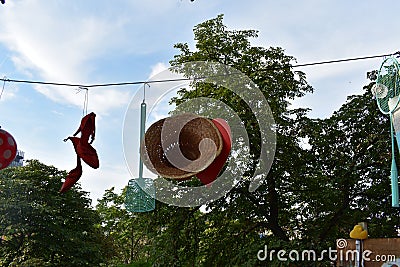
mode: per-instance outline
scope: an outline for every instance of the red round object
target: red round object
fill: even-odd
[[[210,185],[217,178],[226,162],[230,154],[232,143],[231,130],[228,124],[225,120],[220,118],[217,118],[212,120],[212,121],[218,129],[221,135],[223,143],[223,147],[221,152],[207,168],[201,172],[196,174],[197,178],[205,185]]]
[[[10,165],[10,164],[14,159],[16,157],[17,149],[17,145],[15,140],[11,134],[4,130],[0,129],[0,170],[5,168]]]

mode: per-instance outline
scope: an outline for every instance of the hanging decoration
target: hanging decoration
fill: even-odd
[[[70,140],[73,144],[75,152],[77,155],[77,167],[69,172],[61,189],[60,188],[60,192],[63,193],[67,191],[81,178],[82,172],[81,159],[89,166],[95,169],[99,168],[99,161],[97,153],[95,149],[91,145],[95,138],[95,120],[96,114],[92,112],[82,118],[81,123],[78,129],[74,134],[73,137],[69,137],[63,140],[65,141]],[[81,137],[74,137],[79,133],[81,133]],[[89,143],[89,138],[91,138]]]
[[[0,125],[0,170],[5,168],[9,166],[15,158],[17,153],[17,145],[15,140],[13,136],[8,132],[4,130],[3,130]],[[5,86],[6,78],[4,75],[2,89],[0,93],[0,99],[1,99],[4,92]]]
[[[400,114],[399,105],[400,86],[399,81],[400,70],[398,60],[392,56],[385,59],[381,65],[376,82],[372,88],[372,92],[377,102],[379,108],[382,113],[389,116],[390,120],[391,138],[392,151],[391,174],[392,202],[392,207],[399,207],[399,195],[398,172],[395,159],[395,153],[394,132],[396,128],[396,137],[398,146],[400,149]]]
[[[141,154],[144,163],[149,170],[161,177],[178,180],[184,180],[196,176],[204,184],[210,184],[215,180],[223,167],[229,155],[231,148],[231,134],[229,126],[222,118],[212,120],[194,114],[184,113],[160,120],[151,125],[145,134],[144,143],[141,148]]]
[[[149,178],[143,178],[143,163],[141,157],[139,160],[139,175],[137,179],[130,179],[126,190],[125,207],[129,212],[147,212],[151,211],[155,209],[155,189],[153,179]],[[140,130],[140,144],[143,139],[145,128],[146,114],[145,91],[146,84],[144,84],[143,93],[143,101],[141,105]]]
[[[227,122],[221,118],[217,118],[212,120],[212,121],[217,128],[222,138],[223,145],[221,152],[209,166],[204,170],[196,174],[196,176],[203,184],[210,185],[217,177],[221,171],[225,164],[230,154],[231,149],[232,145],[231,130]]]
[[[16,142],[14,138],[11,134],[4,130],[0,128],[0,170],[5,168],[10,165],[16,156],[17,152],[17,146]]]
[[[0,93],[0,101],[4,92],[5,86],[5,85],[7,78],[5,75],[3,78],[3,84],[2,89]]]
[[[77,167],[76,167],[68,173],[68,174],[60,190],[60,193],[63,193],[67,191],[71,188],[72,188],[75,183],[79,180],[82,175],[82,167],[80,158],[77,155]]]
[[[79,180],[82,175],[82,169],[81,160],[83,160],[86,164],[95,169],[99,168],[99,161],[98,157],[97,152],[91,145],[95,139],[95,129],[96,131],[95,122],[96,114],[92,112],[82,117],[80,125],[77,130],[72,137],[68,137],[63,141],[65,142],[69,140],[72,142],[75,152],[77,156],[77,167],[70,171],[67,176],[60,190],[61,194],[67,191]],[[84,104],[84,114],[87,113],[88,95],[88,90],[86,89],[85,99]],[[75,136],[80,133],[80,138]],[[79,89],[85,89],[84,87]]]

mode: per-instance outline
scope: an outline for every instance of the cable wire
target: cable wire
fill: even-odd
[[[335,60],[325,61],[310,63],[300,64],[294,65],[291,67],[301,67],[318,65],[327,64],[337,63],[362,60],[377,58],[391,56],[400,54],[400,51],[393,54],[376,55],[372,56],[368,56],[352,58],[342,59]]]
[[[0,81],[7,82],[19,83],[32,84],[46,85],[59,86],[74,87],[83,88],[106,87],[115,86],[136,85],[141,84],[162,83],[168,82],[187,81],[192,80],[195,78],[181,78],[173,79],[153,80],[143,81],[123,82],[113,83],[95,84],[91,84],[87,85],[83,84],[61,83],[57,82],[47,82],[41,81],[25,80],[9,79],[5,77],[0,79]],[[300,64],[282,66],[278,67],[264,68],[266,69],[259,70],[259,72],[264,71],[277,70],[287,68],[294,68],[311,66],[329,64],[345,62],[363,60],[377,58],[397,55],[398,56],[400,55],[400,51],[390,54],[378,55],[349,58],[334,60],[316,62]],[[199,79],[197,76],[195,79]],[[207,78],[205,77],[200,77],[200,78]]]

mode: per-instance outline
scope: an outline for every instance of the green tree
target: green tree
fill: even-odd
[[[106,238],[110,254],[107,263],[112,265],[125,264],[130,264],[134,262],[139,262],[144,259],[147,259],[149,249],[151,240],[148,235],[148,228],[152,219],[152,213],[147,213],[137,217],[135,214],[131,214],[124,209],[125,195],[126,189],[122,190],[121,194],[114,193],[114,188],[106,190],[106,191],[101,199],[99,199],[96,208],[102,222],[101,229]]]
[[[276,124],[277,148],[273,165],[262,186],[254,194],[247,191],[248,183],[245,179],[224,197],[208,205],[209,211],[201,221],[209,223],[207,230],[197,235],[204,245],[198,248],[198,261],[206,265],[257,265],[256,253],[266,243],[270,249],[292,248],[323,249],[335,246],[335,239],[347,237],[353,225],[360,221],[367,221],[370,226],[371,236],[387,237],[399,235],[398,210],[390,207],[389,164],[389,128],[387,118],[380,114],[369,94],[373,82],[366,86],[364,95],[354,96],[329,118],[312,120],[306,117],[307,109],[290,109],[290,100],[312,91],[305,79],[304,73],[293,71],[291,67],[294,58],[284,54],[281,48],[252,47],[248,38],[257,37],[256,31],[230,31],[222,24],[222,15],[194,27],[196,50],[192,52],[187,44],[176,44],[180,52],[170,63],[187,76],[194,76],[186,69],[178,67],[181,63],[197,61],[213,61],[228,65],[246,74],[260,88],[272,110]],[[191,99],[201,97],[211,97],[227,103],[244,121],[250,141],[250,149],[253,161],[248,169],[250,174],[258,161],[260,139],[257,124],[246,104],[225,88],[199,82],[192,85],[196,90],[182,89],[173,101],[179,105]],[[265,238],[257,238],[261,232]]]
[[[100,220],[96,212],[91,207],[87,192],[83,192],[78,185],[65,194],[58,193],[61,186],[62,180],[66,175],[66,171],[61,171],[51,166],[47,166],[36,160],[31,160],[24,167],[6,168],[0,172],[0,233],[1,237],[0,256],[0,266],[99,266],[107,252],[99,227]]]
[[[251,160],[247,167],[237,161],[237,167],[247,168],[242,181],[226,196],[206,206],[209,212],[205,213],[196,208],[179,208],[157,203],[157,209],[152,214],[151,221],[148,214],[136,214],[134,220],[145,220],[150,226],[147,234],[152,247],[149,252],[149,260],[156,266],[175,266],[246,265],[253,266],[257,264],[257,252],[265,243],[265,239],[260,239],[260,234],[265,233],[271,242],[278,245],[289,240],[294,234],[288,226],[289,220],[297,215],[289,204],[289,187],[291,176],[300,176],[303,169],[298,166],[306,166],[303,155],[306,151],[301,148],[297,139],[292,137],[298,132],[305,113],[305,109],[289,110],[291,100],[313,90],[305,81],[305,75],[301,72],[292,72],[290,65],[294,58],[286,55],[281,48],[265,48],[252,46],[249,39],[257,37],[257,32],[252,30],[235,31],[229,30],[223,24],[221,16],[195,26],[194,32],[196,44],[196,51],[190,51],[188,44],[176,44],[180,52],[170,63],[185,75],[191,76],[190,70],[180,68],[181,63],[200,61],[218,62],[240,70],[255,82],[268,101],[277,123],[278,147],[275,163],[264,184],[254,193],[248,193],[249,178],[257,165],[260,152],[260,134],[257,122],[249,107],[236,95],[225,88],[199,82],[194,85],[197,90],[182,89],[173,102],[179,105],[190,99],[204,96],[217,99],[229,105],[242,120],[249,135]],[[181,183],[196,185],[196,180]],[[203,74],[213,74],[212,70],[204,70]]]
[[[182,63],[199,61],[218,62],[239,70],[251,78],[266,98],[274,116],[277,139],[276,155],[270,172],[264,176],[264,183],[253,193],[248,192],[249,178],[257,165],[260,152],[260,128],[254,115],[240,97],[227,89],[207,82],[197,81],[192,84],[193,89],[182,88],[172,102],[178,105],[195,98],[204,97],[217,99],[229,105],[242,120],[250,139],[250,159],[244,167],[240,159],[236,167],[247,169],[241,181],[225,196],[200,208],[181,208],[158,203],[155,212],[143,214],[135,214],[129,219],[139,225],[147,225],[147,228],[136,228],[136,235],[142,233],[146,236],[140,259],[146,259],[155,266],[262,266],[266,263],[257,260],[257,252],[267,245],[269,250],[292,249],[322,250],[335,247],[336,238],[346,238],[354,225],[360,221],[368,221],[370,237],[391,237],[399,235],[399,211],[390,207],[390,143],[388,118],[380,114],[369,93],[373,80],[366,86],[364,94],[349,97],[348,101],[328,119],[310,119],[306,117],[307,109],[290,109],[290,101],[312,91],[305,79],[305,73],[293,71],[291,64],[295,58],[285,55],[281,48],[252,47],[249,39],[257,37],[257,32],[250,30],[238,31],[228,30],[223,23],[223,15],[195,26],[194,32],[196,48],[193,52],[186,43],[175,45],[181,52],[170,62],[180,73],[193,78],[193,69],[182,67]],[[329,259],[322,262],[301,262],[300,266],[330,266]],[[212,69],[196,69],[198,77],[215,74]],[[279,262],[275,256],[270,264],[274,266],[288,266],[290,262]],[[188,181],[178,182],[187,185],[197,185],[198,181],[193,179]],[[203,108],[215,108],[212,104]]]
[[[289,226],[290,220],[297,215],[290,204],[293,177],[301,177],[306,164],[306,151],[301,147],[297,133],[305,120],[305,109],[290,109],[290,100],[303,96],[308,92],[312,92],[312,88],[306,82],[304,72],[294,72],[290,67],[295,58],[285,55],[281,48],[265,48],[252,46],[249,39],[257,37],[257,32],[253,30],[232,31],[227,29],[223,22],[223,15],[218,17],[197,25],[194,30],[196,45],[196,50],[192,52],[187,44],[179,44],[175,45],[181,52],[170,63],[174,66],[178,66],[182,63],[194,61],[212,61],[227,65],[236,69],[247,75],[258,87],[267,100],[273,114],[276,125],[277,143],[277,148],[274,162],[268,175],[265,174],[265,181],[254,194],[248,191],[249,182],[246,176],[250,177],[258,163],[257,159],[260,154],[260,140],[259,127],[256,119],[247,105],[236,95],[222,87],[217,87],[211,84],[196,83],[196,90],[182,89],[174,102],[180,104],[193,98],[202,97],[209,97],[217,99],[229,105],[240,117],[244,123],[249,136],[251,161],[248,167],[248,171],[242,181],[224,197],[208,205],[210,211],[207,215],[209,223],[214,226],[209,244],[202,249],[203,256],[207,261],[225,265],[232,265],[255,264],[257,251],[255,248],[262,248],[264,241],[259,239],[259,234],[264,233],[272,238],[267,239],[277,244],[289,241],[294,235],[293,229]],[[191,75],[182,69],[185,75]]]
[[[303,215],[298,221],[303,227],[303,235],[315,240],[312,241],[321,243],[326,240],[332,241],[332,237],[337,238],[347,237],[351,227],[361,221],[368,222],[370,237],[393,237],[398,235],[400,227],[398,218],[399,210],[391,207],[390,166],[390,124],[388,116],[381,114],[370,92],[371,88],[374,84],[372,72],[367,75],[372,81],[364,87],[364,94],[349,96],[347,102],[329,118],[323,120],[319,119],[310,119],[304,126],[302,130],[308,140],[310,157],[314,166],[310,166],[304,174],[304,179],[296,181],[298,188],[294,202],[299,204],[299,213]]]

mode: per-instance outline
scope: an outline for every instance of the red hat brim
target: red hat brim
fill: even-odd
[[[232,145],[231,130],[228,124],[225,120],[220,118],[217,118],[212,120],[214,124],[218,129],[222,138],[223,144],[222,150],[220,154],[215,159],[206,169],[196,174],[196,176],[203,184],[207,185],[213,182],[217,177],[221,171],[229,156],[231,149]]]

